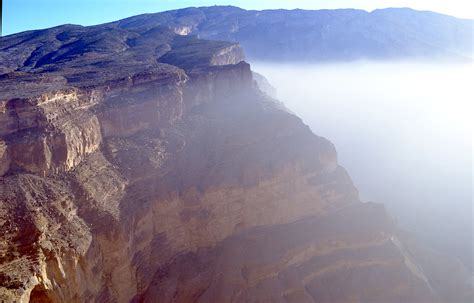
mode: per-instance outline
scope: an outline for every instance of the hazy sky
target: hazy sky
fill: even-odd
[[[283,8],[288,9],[301,8],[305,9],[344,8],[357,8],[370,11],[377,8],[396,7],[409,7],[422,10],[430,10],[464,18],[474,18],[474,0],[345,0],[226,0],[104,0],[3,0],[4,7],[3,26],[3,34],[5,35],[26,30],[45,28],[66,23],[89,25],[107,22],[143,13],[150,13],[179,8],[194,6],[227,5],[233,5],[248,9],[272,9]]]

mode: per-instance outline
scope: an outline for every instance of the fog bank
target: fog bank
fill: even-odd
[[[385,203],[403,227],[415,231],[437,248],[457,254],[468,265],[472,266],[473,217],[472,204],[472,119],[474,97],[472,89],[473,69],[472,64],[438,64],[358,62],[356,63],[316,65],[293,65],[253,63],[253,69],[266,77],[277,90],[278,99],[304,120],[316,134],[326,137],[335,144],[341,165],[347,168],[360,192],[362,200]]]

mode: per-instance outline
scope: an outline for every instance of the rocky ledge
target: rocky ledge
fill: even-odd
[[[68,25],[4,37],[0,41],[0,230],[0,302],[374,302],[421,302],[465,299],[463,285],[453,283],[445,286],[432,269],[429,276],[400,238],[398,229],[381,205],[361,202],[348,174],[338,163],[335,149],[329,141],[312,133],[300,120],[259,89],[238,45],[234,43],[200,40],[163,27],[144,26],[128,30],[112,24],[89,27]],[[458,271],[452,270],[452,277],[458,277]]]

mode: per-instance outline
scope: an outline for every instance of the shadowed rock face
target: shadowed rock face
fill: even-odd
[[[1,75],[0,112],[0,300],[26,302],[320,302],[431,302],[439,300],[461,300],[464,292],[461,285],[444,285],[442,279],[436,280],[436,288],[399,239],[397,228],[380,205],[361,203],[349,176],[338,164],[335,149],[329,141],[316,135],[298,118],[260,91],[238,44],[206,41],[179,35],[166,28],[148,25],[131,29],[109,24],[91,27],[66,26],[8,36],[0,40]]]
[[[375,60],[384,59],[426,59],[472,60],[473,20],[465,20],[426,11],[418,11],[406,8],[376,10],[370,13],[362,10],[347,9],[331,10],[274,10],[252,11],[229,6],[216,6],[212,7],[190,8],[153,14],[144,14],[115,22],[120,28],[146,28],[159,25],[167,27],[182,35],[192,34],[205,39],[235,41],[240,43],[251,60],[260,61],[292,62],[303,61],[341,61],[367,59]]]

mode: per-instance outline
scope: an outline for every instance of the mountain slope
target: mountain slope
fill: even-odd
[[[191,8],[152,14],[141,15],[116,22],[119,27],[124,28],[142,29],[159,25],[168,27],[178,34],[185,35],[193,34],[201,38],[215,40],[235,41],[240,43],[251,60],[286,61],[316,61],[368,59],[439,59],[472,60],[473,21],[456,18],[431,12],[408,9],[384,9],[371,12],[350,9],[330,10],[275,10],[249,11],[234,7],[217,6],[213,7]]]

